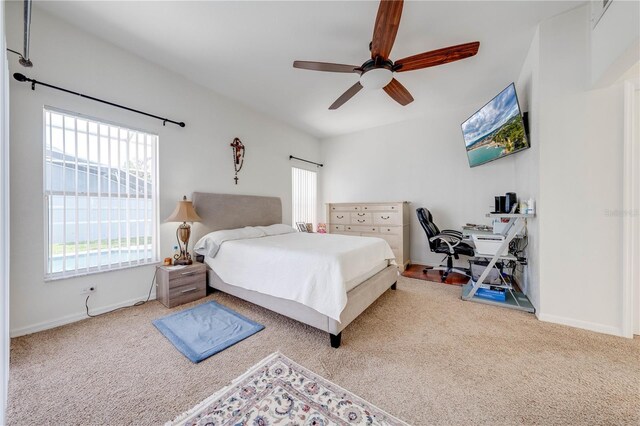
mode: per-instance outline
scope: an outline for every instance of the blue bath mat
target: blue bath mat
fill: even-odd
[[[197,363],[217,353],[262,330],[264,326],[248,319],[232,310],[213,301],[152,321],[156,328],[182,353],[193,362]]]

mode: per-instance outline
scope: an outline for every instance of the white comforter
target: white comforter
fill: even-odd
[[[286,234],[244,239],[223,242],[214,258],[207,256],[205,260],[222,280],[233,285],[265,294],[298,302],[310,307],[325,315],[338,321],[347,301],[347,292],[346,283],[364,276],[385,261],[395,265],[394,255],[387,242],[383,239],[370,237],[356,237],[332,234],[290,233]]]

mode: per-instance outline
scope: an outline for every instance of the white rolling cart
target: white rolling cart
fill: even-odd
[[[515,309],[533,313],[535,309],[525,294],[514,289],[511,282],[504,279],[503,275],[499,273],[501,282],[498,284],[489,284],[485,282],[492,268],[496,268],[496,263],[500,260],[508,260],[517,261],[516,257],[507,253],[509,245],[516,236],[522,233],[526,226],[526,219],[534,217],[534,214],[524,214],[490,213],[486,216],[490,218],[510,219],[503,232],[504,240],[494,254],[475,253],[476,258],[485,258],[490,261],[476,282],[471,278],[469,283],[462,287],[462,299],[466,301],[471,301]],[[490,299],[477,296],[476,293],[480,288],[491,288],[489,287],[497,288],[496,287],[505,289],[506,297],[504,301]]]

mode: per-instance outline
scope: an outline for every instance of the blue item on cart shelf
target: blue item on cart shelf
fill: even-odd
[[[475,294],[476,296],[487,299],[492,300],[505,302],[506,298],[506,290],[497,288],[495,289],[479,288]]]

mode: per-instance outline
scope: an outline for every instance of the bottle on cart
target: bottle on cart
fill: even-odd
[[[531,197],[528,202],[527,205],[527,214],[531,214],[531,215],[535,214],[535,202],[533,198],[534,197]]]

